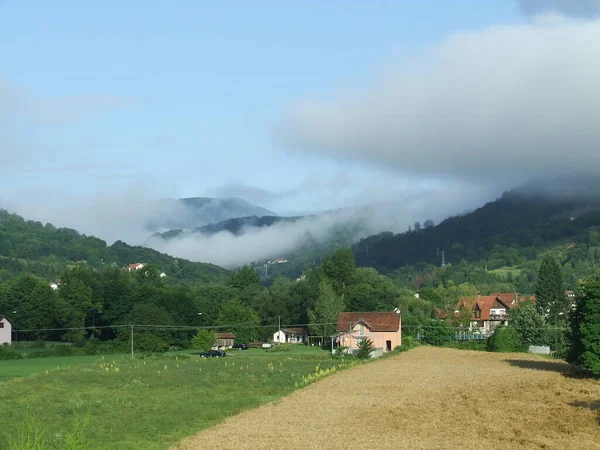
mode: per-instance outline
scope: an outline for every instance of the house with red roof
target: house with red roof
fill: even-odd
[[[397,312],[343,312],[338,315],[337,329],[338,333],[337,339],[340,346],[346,347],[352,352],[357,351],[360,343],[366,338],[370,339],[376,349],[380,349],[384,352],[390,352],[397,346],[401,346],[401,315],[399,311]]]
[[[146,266],[146,264],[144,263],[134,263],[128,265],[128,271],[132,271],[139,270]]]
[[[454,312],[456,316],[465,308],[471,310],[471,329],[476,332],[486,335],[492,334],[496,327],[508,324],[508,310],[527,300],[534,301],[534,297],[519,297],[514,293],[497,293],[487,296],[467,297],[463,297],[457,304]]]

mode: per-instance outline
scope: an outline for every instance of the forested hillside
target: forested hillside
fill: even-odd
[[[425,263],[441,266],[443,253],[445,263],[457,264],[463,261],[480,264],[489,270],[498,269],[505,266],[514,266],[529,260],[535,260],[539,252],[554,246],[575,241],[577,253],[583,251],[594,264],[597,259],[596,253],[600,256],[599,240],[600,224],[600,199],[552,199],[544,197],[525,196],[514,192],[507,192],[499,199],[484,206],[469,214],[448,219],[436,226],[423,228],[417,224],[411,231],[399,234],[384,233],[364,239],[353,247],[359,265],[375,267],[387,271],[392,271],[407,265]]]
[[[49,279],[57,277],[67,266],[82,265],[92,268],[123,267],[129,264],[141,262],[155,265],[169,277],[176,280],[206,283],[222,282],[227,276],[226,270],[212,264],[198,263],[172,257],[144,247],[132,246],[120,241],[109,246],[104,240],[81,234],[74,230],[66,228],[57,228],[50,224],[45,225],[39,222],[25,220],[19,216],[0,209],[0,280],[9,278],[17,273],[30,273]]]

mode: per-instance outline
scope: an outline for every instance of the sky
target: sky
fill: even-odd
[[[140,199],[204,196],[238,196],[281,214],[295,214],[411,198],[426,215],[428,198],[440,216],[469,209],[537,173],[559,174],[577,158],[586,158],[592,171],[600,167],[598,115],[600,67],[600,0],[486,0],[370,1],[311,0],[232,2],[187,1],[161,2],[107,0],[103,2],[0,0],[0,205],[35,219],[101,232],[95,213],[117,221],[136,212],[130,206]]]

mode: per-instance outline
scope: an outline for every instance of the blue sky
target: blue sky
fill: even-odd
[[[516,2],[506,0],[406,1],[285,1],[217,2],[199,1],[153,2],[135,0],[102,2],[0,0],[0,79],[16,99],[17,108],[9,111],[9,136],[25,158],[1,173],[3,196],[28,195],[32,196],[97,195],[140,186],[158,196],[194,196],[219,193],[244,193],[247,187],[255,188],[253,200],[260,200],[261,191],[268,206],[283,207],[273,199],[293,193],[294,209],[302,210],[344,206],[348,198],[343,192],[354,192],[374,177],[396,180],[403,176],[371,165],[311,154],[287,152],[273,137],[273,129],[294,103],[310,97],[325,97],[372,77],[379,72],[427,49],[449,34],[479,30],[494,24],[518,24],[524,20]]]

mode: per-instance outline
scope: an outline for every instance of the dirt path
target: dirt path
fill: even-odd
[[[570,449],[600,449],[600,382],[567,377],[568,365],[523,354],[497,354],[425,347],[420,347],[401,355],[345,371],[318,382],[281,400],[235,416],[179,444],[178,449],[429,449],[433,448],[454,449],[482,448],[491,449],[523,448]]]

